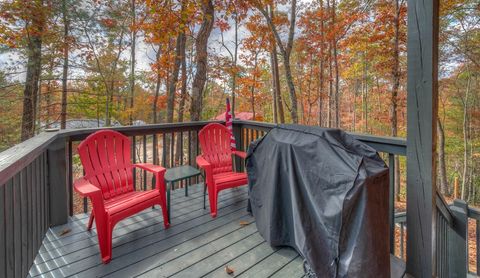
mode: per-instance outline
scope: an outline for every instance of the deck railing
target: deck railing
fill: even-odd
[[[25,277],[36,255],[48,227],[66,223],[69,217],[75,213],[88,211],[88,203],[74,195],[72,187],[74,177],[82,174],[76,153],[76,144],[99,129],[85,129],[65,130],[41,134],[20,144],[0,153],[0,206],[0,277]],[[194,165],[198,148],[197,135],[200,129],[210,122],[198,122],[119,127],[112,128],[130,137],[132,141],[132,158],[134,162],[151,162],[169,167],[177,165],[187,164]],[[467,241],[466,232],[469,217],[475,219],[477,227],[476,245],[478,253],[480,211],[470,208],[460,201],[456,201],[452,206],[448,207],[440,195],[437,201],[437,268],[439,274],[447,274],[454,270],[461,269],[466,273],[467,269],[466,256]],[[388,161],[390,174],[390,242],[392,253],[395,253],[395,228],[399,230],[400,253],[395,255],[404,258],[406,219],[406,212],[395,212],[394,203],[395,156],[406,156],[406,143],[405,139],[357,134],[351,134],[359,140],[373,147]],[[234,132],[237,142],[237,149],[246,150],[249,144],[273,128],[274,124],[249,121],[234,121]],[[135,173],[135,186],[140,189],[150,187],[149,176],[143,172]],[[235,163],[237,170],[243,170],[243,164],[239,161]],[[83,203],[78,207],[78,199]],[[452,260],[452,253],[457,255]]]

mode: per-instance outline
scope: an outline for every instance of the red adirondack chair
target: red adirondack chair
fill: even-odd
[[[204,127],[199,133],[199,140],[202,152],[195,160],[200,168],[204,169],[206,178],[206,184],[208,188],[208,192],[211,214],[212,218],[217,216],[217,200],[219,191],[247,184],[247,173],[234,172],[232,168],[232,154],[245,159],[247,153],[240,151],[232,151],[230,144],[230,134],[228,129],[223,125],[216,123],[212,123]]]
[[[164,174],[166,169],[162,167],[147,163],[131,164],[130,151],[131,144],[129,138],[116,131],[108,130],[102,130],[88,136],[78,147],[80,158],[85,171],[85,176],[75,181],[74,188],[81,196],[90,198],[93,207],[87,229],[90,230],[94,219],[97,227],[97,234],[103,263],[107,263],[111,260],[112,246],[112,232],[115,225],[121,220],[156,204],[161,206],[165,228],[169,227],[166,204]],[[146,170],[154,174],[157,188],[147,191],[135,191],[133,183],[133,167]]]

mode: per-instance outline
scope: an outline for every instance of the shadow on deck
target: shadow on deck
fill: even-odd
[[[185,198],[183,190],[175,190],[172,195],[172,208],[171,212],[172,226],[166,231],[163,227],[161,213],[158,208],[146,210],[119,223],[113,232],[113,259],[108,265],[102,265],[97,243],[96,230],[86,232],[87,214],[74,215],[67,224],[49,229],[32,267],[28,276],[57,277],[73,276],[80,277],[131,277],[135,276],[156,277],[232,277],[225,272],[225,265],[234,270],[234,276],[245,277],[304,277],[302,259],[292,248],[272,248],[263,239],[257,231],[254,220],[246,211],[247,191],[246,187],[223,191],[219,196],[219,210],[217,218],[211,219],[208,208],[203,209],[202,186],[191,186],[189,196]],[[396,259],[392,260],[392,271],[403,272]],[[69,230],[67,234],[61,235],[64,230]]]

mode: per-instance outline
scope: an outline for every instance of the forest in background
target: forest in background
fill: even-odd
[[[269,122],[315,125],[377,135],[404,137],[406,132],[406,45],[407,0],[177,0],[30,0],[6,0],[0,2],[0,141],[1,151],[48,128],[57,127],[65,128],[69,120],[88,119],[100,126],[209,120],[225,111],[225,98],[230,97],[234,112],[251,112],[254,119]],[[445,0],[441,2],[440,21],[439,117],[438,128],[438,186],[442,193],[452,196],[455,180],[459,186],[458,196],[474,204],[480,201],[480,79],[480,3],[475,0]],[[405,161],[396,160],[400,172],[396,183],[397,200],[403,200],[405,193],[403,174]]]

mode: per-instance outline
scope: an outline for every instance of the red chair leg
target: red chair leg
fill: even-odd
[[[210,206],[211,214],[211,215],[214,219],[217,215],[217,199],[218,193],[213,186],[208,186],[208,194]]]
[[[170,225],[169,221],[167,208],[166,203],[164,199],[161,199],[160,202],[160,204],[163,216],[163,220],[165,229],[168,229]]]
[[[102,260],[104,264],[108,264],[111,260],[112,256],[112,242],[113,224],[111,223],[109,223],[107,228],[106,243],[106,253],[104,256],[102,253]]]
[[[111,259],[111,232],[107,231],[109,230],[108,223],[105,223],[97,220],[96,222],[97,232],[98,242],[102,259],[102,262],[105,264],[109,263]]]
[[[90,231],[92,227],[94,219],[94,214],[93,209],[90,215],[88,224],[87,229],[87,231]]]

